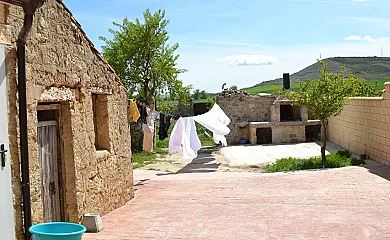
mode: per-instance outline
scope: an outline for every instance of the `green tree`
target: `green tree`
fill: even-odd
[[[158,10],[153,14],[147,9],[143,15],[143,19],[136,19],[133,23],[126,18],[120,23],[113,22],[115,29],[108,29],[113,36],[113,40],[102,36],[98,37],[106,43],[102,48],[103,55],[129,90],[129,96],[133,96],[138,95],[146,100],[149,104],[154,106],[156,97],[162,94],[169,94],[171,99],[186,101],[190,98],[190,94],[191,86],[184,86],[181,80],[178,79],[179,74],[187,71],[177,67],[177,62],[179,55],[175,53],[179,46],[177,43],[172,45],[167,44],[169,37],[166,28],[169,22],[165,17],[165,10]]]
[[[235,85],[233,85],[228,89],[230,90],[237,91],[238,89],[239,88]]]
[[[207,99],[208,97],[208,95],[206,91],[204,90],[203,89],[200,93],[200,98],[203,99]]]
[[[193,96],[194,100],[198,100],[200,97],[200,90],[198,89],[197,88],[194,92]]]
[[[376,96],[381,94],[373,88],[373,86],[368,86],[365,81],[357,77],[350,73],[346,79],[344,79],[345,73],[345,66],[340,74],[328,73],[328,67],[326,62],[320,61],[321,66],[319,70],[321,77],[319,80],[303,81],[300,82],[300,89],[296,91],[285,90],[287,91],[278,90],[280,94],[284,94],[288,99],[293,100],[295,105],[302,106],[309,106],[309,110],[315,118],[320,120],[322,124],[322,132],[321,134],[323,143],[321,149],[322,163],[326,162],[325,150],[326,150],[328,119],[329,117],[336,116],[342,111],[344,105],[347,100],[346,97],[359,96]]]

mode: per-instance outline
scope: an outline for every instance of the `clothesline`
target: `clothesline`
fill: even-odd
[[[143,150],[151,152],[153,151],[154,135],[155,128],[154,122],[159,118],[159,139],[162,140],[168,137],[168,131],[170,124],[170,120],[174,119],[178,120],[173,129],[169,141],[169,153],[181,152],[184,158],[194,159],[197,155],[197,151],[202,147],[196,131],[195,121],[202,125],[213,133],[213,139],[215,143],[222,143],[223,146],[227,146],[225,135],[229,134],[230,130],[227,126],[230,122],[230,120],[220,107],[215,103],[211,110],[203,114],[196,116],[179,116],[168,113],[163,113],[150,109],[145,103],[134,101],[130,99],[129,102],[129,117],[136,123],[140,117],[142,124],[142,130],[144,134],[143,145]]]
[[[169,113],[171,112],[163,112],[157,111],[153,109],[151,109],[148,105],[143,102],[139,100],[132,99],[128,99],[130,103],[130,100],[136,103],[136,104],[138,108],[141,107],[145,107],[150,109],[158,113],[163,113],[163,114],[172,118],[176,120],[180,118],[181,117],[191,117],[194,115],[188,114],[180,115]]]

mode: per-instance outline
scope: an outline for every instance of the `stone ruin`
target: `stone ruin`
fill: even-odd
[[[321,126],[321,121],[312,119],[309,115],[307,107],[299,107],[293,104],[293,101],[289,100],[282,96],[278,96],[271,94],[260,94],[256,96],[250,94],[242,91],[225,90],[217,97],[217,102],[231,120],[229,127],[232,131],[227,137],[228,144],[237,144],[244,142],[248,142],[251,144],[267,144],[296,143],[320,140]]]

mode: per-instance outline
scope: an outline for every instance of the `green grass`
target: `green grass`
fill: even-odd
[[[291,158],[285,158],[278,160],[273,164],[265,167],[265,172],[282,172],[296,170],[316,169],[327,168],[336,168],[357,165],[363,164],[365,160],[360,160],[353,158],[348,150],[341,151],[337,151],[336,153],[332,153],[327,155],[327,159],[324,165],[322,164],[321,157],[312,157],[308,159]]]
[[[168,137],[163,140],[159,140],[157,135],[156,141],[156,145],[153,150],[153,152],[144,152],[146,151],[138,152],[133,152],[132,157],[133,167],[134,169],[142,167],[146,165],[155,163],[160,160],[157,159],[162,158],[168,154],[169,138],[174,126],[177,121],[172,121],[170,127],[168,131]],[[196,122],[197,133],[203,147],[208,146],[216,146],[212,138],[212,133],[201,125]],[[157,134],[159,129],[157,125],[156,130]]]
[[[275,87],[281,87],[281,84],[278,84],[274,85],[265,85],[241,89],[244,91],[249,93],[253,95],[257,95],[259,93],[273,93]],[[367,83],[377,85],[376,89],[379,90],[384,89],[384,83],[386,82],[390,82],[390,76],[389,78],[385,78],[376,80],[368,80]],[[299,90],[300,86],[299,81],[298,83],[293,82],[291,85],[292,90]]]
[[[372,80],[368,81],[367,82],[371,84],[376,84],[377,82],[377,88],[375,89],[379,90],[384,89],[384,83],[386,82],[390,82],[390,76],[389,78],[385,78],[376,80]]]
[[[263,86],[258,86],[250,88],[245,88],[241,90],[249,93],[253,95],[257,95],[259,93],[272,93],[274,92],[274,88],[279,87],[280,89],[281,85],[261,85]],[[291,82],[291,89],[295,90],[299,89],[300,86],[299,83],[297,83],[293,82],[292,84]]]

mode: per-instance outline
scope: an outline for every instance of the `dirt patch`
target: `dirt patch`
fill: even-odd
[[[217,147],[207,147],[201,149],[198,153],[198,157],[192,160],[183,159],[179,153],[163,156],[157,160],[157,162],[143,166],[139,169],[148,170],[152,170],[169,172],[176,173],[188,173],[211,172],[260,172],[258,173],[264,172],[262,165],[255,165],[233,166],[229,166],[229,161],[221,152],[221,148]]]

